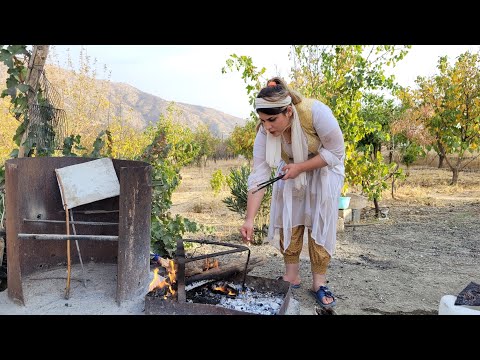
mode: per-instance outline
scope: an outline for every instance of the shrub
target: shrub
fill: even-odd
[[[230,189],[231,196],[227,197],[222,200],[226,205],[228,209],[237,213],[243,218],[245,217],[247,208],[247,200],[248,196],[247,189],[248,185],[247,183],[250,172],[249,166],[244,165],[237,169],[231,169],[227,179],[227,183]],[[268,233],[268,227],[270,211],[270,204],[272,193],[272,187],[268,186],[266,190],[265,194],[254,222],[254,238],[251,244],[261,244],[263,237]]]

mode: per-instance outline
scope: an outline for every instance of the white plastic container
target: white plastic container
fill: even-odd
[[[455,305],[455,302],[457,297],[452,295],[444,295],[440,301],[438,314],[441,315],[480,315],[480,306]]]

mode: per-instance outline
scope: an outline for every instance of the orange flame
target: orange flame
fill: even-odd
[[[167,268],[168,272],[168,277],[170,281],[170,284],[172,284],[176,282],[176,273],[177,273],[175,269],[175,265],[174,261],[170,259],[169,264],[169,268]]]
[[[148,291],[150,292],[158,288],[162,288],[167,285],[166,284],[165,278],[161,276],[158,274],[159,270],[159,268],[155,268],[154,271],[154,277],[150,284],[149,285],[149,289]]]
[[[224,285],[220,285],[222,286],[217,286],[213,287],[213,290],[216,291],[221,292],[229,296],[236,296],[237,294],[237,292],[233,289],[228,287]]]
[[[168,271],[167,278],[159,275],[158,276],[159,268],[154,268],[154,277],[150,284],[149,283],[149,288],[148,292],[154,291],[156,289],[162,289],[165,287],[169,287],[164,298],[175,295],[176,291],[172,287],[176,280],[176,275],[175,264],[173,260],[170,260],[169,265],[167,269]]]

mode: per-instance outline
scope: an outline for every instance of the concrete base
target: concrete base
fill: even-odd
[[[344,223],[348,223],[352,221],[352,209],[348,208],[350,209],[340,209],[338,212],[339,218],[343,219]]]
[[[352,221],[353,223],[357,223],[360,222],[361,209],[352,209]]]

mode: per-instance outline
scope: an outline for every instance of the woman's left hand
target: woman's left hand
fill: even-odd
[[[282,168],[282,172],[285,174],[282,180],[293,179],[294,179],[302,172],[301,168],[299,164],[291,163],[286,165]]]

